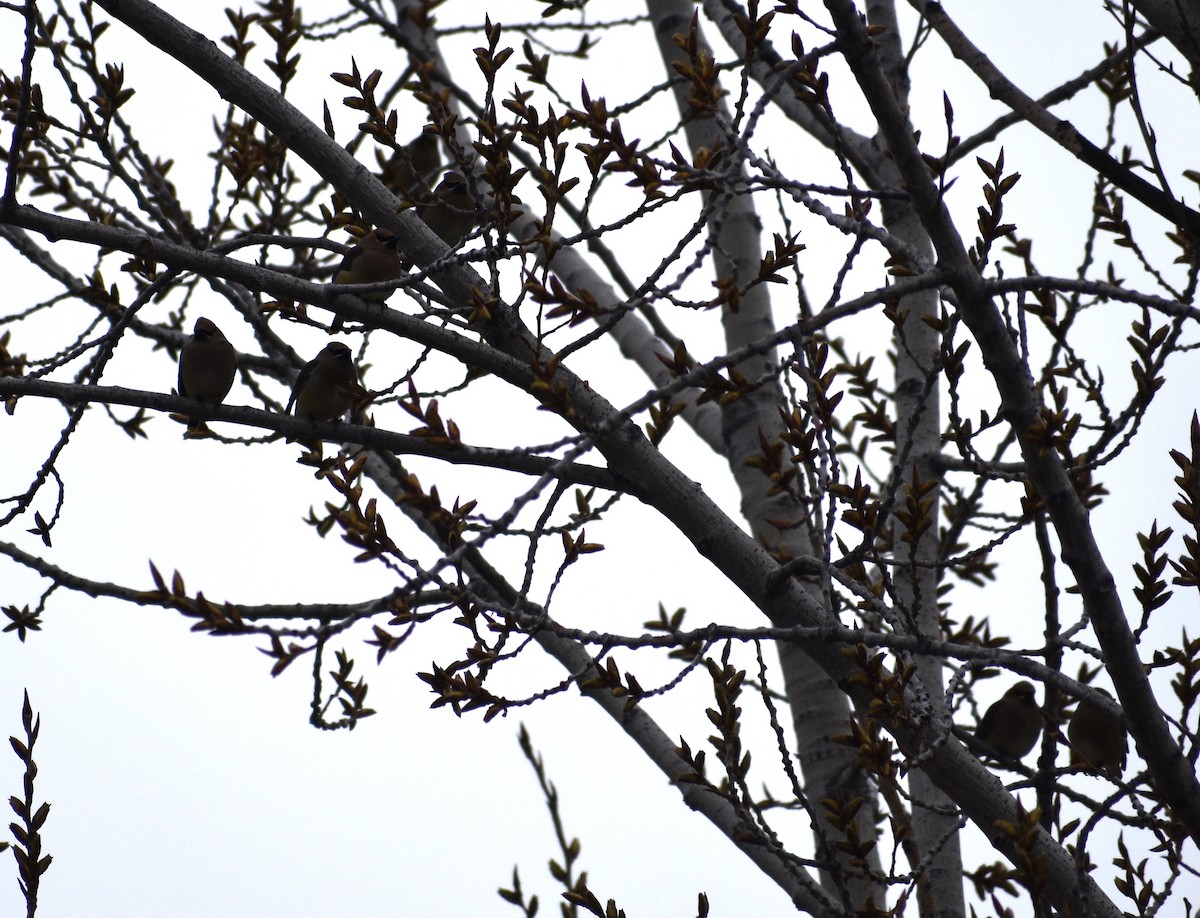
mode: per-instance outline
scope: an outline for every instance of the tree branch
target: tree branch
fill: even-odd
[[[873,45],[850,0],[825,0],[843,34],[847,36],[847,58],[886,137],[924,224],[928,229],[965,321],[981,348],[983,359],[1001,394],[1006,419],[1017,433],[1025,462],[1056,531],[1064,559],[1075,577],[1139,750],[1149,766],[1157,790],[1174,809],[1193,839],[1200,840],[1200,793],[1195,772],[1173,740],[1151,690],[1112,577],[1090,527],[1088,516],[1057,452],[1043,448],[1030,437],[1041,411],[1028,371],[1009,332],[969,258],[943,200],[930,178],[905,116],[896,105],[890,89],[874,62]],[[1073,875],[1070,859],[1044,832],[1038,844],[1055,868]],[[1099,889],[1062,885],[1052,891],[1065,899],[1084,893],[1090,901]],[[1109,912],[1112,904],[1103,898],[1077,905]]]

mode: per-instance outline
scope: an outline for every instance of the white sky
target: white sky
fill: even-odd
[[[516,742],[518,720],[526,723],[559,791],[566,832],[580,837],[591,888],[634,915],[693,915],[697,891],[707,892],[714,915],[789,914],[788,899],[680,799],[596,707],[568,694],[488,723],[427,707],[433,697],[413,673],[457,658],[464,636],[448,624],[432,623],[378,668],[366,647],[356,662],[377,713],[352,732],[322,733],[308,726],[310,657],[274,681],[254,641],[197,637],[180,616],[61,592],[52,598],[42,634],[0,641],[0,731],[18,732],[23,687],[42,716],[37,797],[53,804],[43,837],[54,862],[42,887],[42,915],[203,916],[516,915],[495,893],[519,866],[523,884],[551,915],[559,892],[545,865],[557,853],[548,815]],[[172,422],[156,416],[149,441],[131,442],[94,409],[59,465],[68,491],[49,559],[80,575],[151,589],[148,558],[215,600],[242,603],[364,599],[388,591],[392,582],[331,537],[322,543],[299,520],[332,495],[283,443],[251,448],[181,440]],[[690,623],[760,624],[755,611],[676,534],[640,505],[626,500],[608,523],[587,530],[607,551],[587,558],[555,598],[555,613],[567,622],[631,632],[663,605],[688,608]],[[1114,36],[1094,4],[1011,2],[1001,12],[976,3],[947,3],[949,13],[1035,96],[1095,62],[1100,35]],[[104,41],[138,92],[130,111],[170,112],[170,131],[151,152],[179,159],[173,178],[198,210],[208,194],[212,93],[158,52],[126,40],[116,24]],[[1091,199],[1066,155],[1024,127],[1005,137],[1007,168],[1023,173],[1006,216],[1038,240],[1037,257],[1049,273],[1070,274],[1079,252],[1073,246]],[[1153,517],[1170,525],[1174,467],[1161,447],[1121,458],[1108,474],[1114,497],[1101,514],[1103,547],[1126,562]],[[0,416],[1,493],[23,490],[61,424],[62,410],[24,399],[15,417]],[[942,138],[941,91],[950,92],[961,137],[990,120],[987,97],[933,55],[916,69],[913,104],[926,137]],[[462,405],[450,412],[472,443],[504,446],[536,424],[559,431],[540,411],[497,390],[493,405]],[[956,590],[965,616],[972,601],[1001,634],[1038,626],[1039,583],[1009,576],[1000,591]],[[617,60],[646,62],[644,67],[613,66],[606,37],[586,75],[593,94],[624,101],[664,74],[652,47],[621,46]],[[1171,397],[1160,399],[1147,422],[1149,441],[1183,448],[1198,373],[1181,364]],[[110,381],[169,392],[175,369],[161,355],[127,342],[120,348]],[[737,497],[720,462],[678,435],[666,452],[735,514]],[[829,269],[845,245],[804,213],[797,213],[809,251],[801,258],[817,303],[827,295]],[[572,366],[616,404],[638,397],[645,383],[626,367],[613,374],[610,352],[582,355]],[[493,497],[487,475],[473,477],[413,461],[424,482],[443,481],[442,497],[478,496],[500,508],[516,487],[509,476]],[[709,730],[701,710],[680,697],[649,706],[667,732],[700,747]],[[1174,108],[1187,98],[1167,90],[1147,102],[1162,128],[1169,168],[1185,168],[1196,137],[1177,141]],[[337,56],[305,67],[307,111],[319,117],[322,97],[336,113],[344,91],[325,76],[350,64]],[[0,559],[0,604],[35,604],[44,584],[14,564]],[[621,252],[632,275],[656,262],[679,235],[641,234]],[[215,37],[226,29],[218,8],[175,1],[164,6]],[[0,13],[0,67],[14,72],[20,49],[13,13]],[[966,168],[951,198],[970,224],[983,176]],[[14,755],[0,753],[0,792],[18,793],[21,774]],[[1104,112],[1075,106],[1068,113],[1089,136],[1098,137]],[[211,313],[236,345],[252,342],[215,298]],[[399,66],[399,56],[355,47],[361,68]],[[529,656],[529,686],[550,685],[562,675]],[[756,765],[771,772],[772,742],[755,723]],[[291,329],[288,338],[303,354],[321,347],[320,333]],[[688,333],[699,357],[720,346],[702,324]],[[15,878],[0,884],[0,914],[20,908]],[[494,555],[517,573],[524,546],[513,544]],[[769,144],[779,157],[804,155],[788,134]],[[1125,386],[1128,357],[1118,354],[1105,368]],[[695,672],[684,686],[703,701],[706,676]],[[1024,547],[1000,548],[998,560],[1022,564]],[[34,552],[37,540],[10,528],[5,537]],[[1120,342],[1132,316],[1113,306]],[[227,401],[244,405],[251,397],[238,383]],[[1129,602],[1128,564],[1114,569]],[[781,289],[777,308],[786,316],[792,290]],[[395,512],[392,536],[412,535]],[[877,338],[861,348],[879,352],[887,343]],[[637,657],[650,674],[669,671]]]

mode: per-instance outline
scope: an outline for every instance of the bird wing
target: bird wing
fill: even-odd
[[[334,276],[334,282],[338,283],[337,277],[345,272],[349,272],[356,259],[365,251],[361,245],[354,245],[345,255],[337,271]]]
[[[290,414],[297,400],[300,393],[307,384],[312,374],[317,361],[315,359],[306,363],[301,370],[292,389],[289,400],[285,409],[285,414]]]
[[[977,739],[983,742],[987,741],[987,737],[994,728],[1000,717],[1001,706],[1001,702],[999,701],[989,707],[980,721],[977,726],[974,734]]]

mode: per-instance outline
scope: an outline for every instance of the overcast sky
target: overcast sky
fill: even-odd
[[[701,889],[718,915],[788,915],[789,900],[679,797],[594,705],[566,693],[490,723],[429,706],[433,696],[414,673],[457,659],[466,637],[447,622],[432,622],[380,667],[359,641],[355,669],[370,682],[369,704],[379,712],[352,732],[322,732],[309,727],[310,657],[274,680],[255,640],[194,636],[181,616],[59,591],[50,601],[43,631],[20,645],[12,634],[0,642],[0,731],[18,734],[23,689],[42,716],[37,797],[53,804],[43,839],[55,860],[41,887],[43,915],[212,916],[516,915],[496,894],[519,866],[524,887],[555,913],[559,890],[546,871],[547,859],[560,856],[537,784],[517,745],[518,724],[526,723],[560,793],[565,829],[583,841],[581,866],[600,899],[614,897],[629,915],[692,915]],[[301,520],[332,495],[285,443],[246,447],[182,440],[176,424],[155,416],[148,440],[131,441],[93,408],[60,463],[67,499],[48,559],[77,574],[150,590],[149,561],[217,601],[241,603],[363,600],[389,592],[394,582],[332,536],[322,542]],[[555,614],[567,623],[632,631],[663,605],[688,608],[690,623],[762,624],[760,616],[681,537],[629,499],[588,536],[607,546],[555,595]],[[1090,4],[946,4],[964,27],[1035,96],[1095,62],[1105,19]],[[200,209],[211,182],[210,141],[215,95],[195,78],[115,25],[105,39],[105,53],[124,62],[127,84],[138,90],[129,117],[155,111],[170,130],[146,135],[151,154],[178,159],[173,179]],[[1038,256],[1048,273],[1071,274],[1079,252],[1054,243],[1087,220],[1091,192],[1066,155],[1026,128],[1005,136],[1006,162],[1024,176],[1006,215],[1038,240]],[[1170,514],[1173,469],[1164,449],[1115,462],[1100,538],[1116,559],[1132,557],[1135,532]],[[62,408],[26,398],[13,418],[0,414],[0,497],[23,490],[62,425]],[[629,100],[664,74],[645,28],[606,35],[585,75],[594,94]],[[914,110],[929,135],[941,137],[941,90],[949,90],[964,137],[994,117],[983,94],[932,54],[917,64]],[[534,429],[556,436],[553,420],[498,388],[494,399],[453,413],[469,443],[514,444]],[[994,615],[994,631],[1037,638],[1040,585],[1031,577],[1002,591],[977,591],[978,613]],[[1183,364],[1146,423],[1151,439],[1182,447],[1199,374]],[[705,676],[694,672],[678,697],[647,704],[669,734],[703,744]],[[106,381],[166,392],[175,382],[173,364],[139,344],[125,341]],[[736,516],[738,498],[721,463],[681,431],[666,452]],[[572,365],[618,405],[640,396],[646,384],[602,346]],[[350,69],[341,51],[303,64],[303,109],[319,120],[322,99],[351,130],[329,71]],[[412,461],[423,481],[455,483],[442,497],[479,497],[500,511],[515,484]],[[803,259],[818,303],[828,295],[829,266],[840,258],[841,242],[814,224]],[[35,605],[45,582],[0,557],[0,605]],[[628,236],[621,251],[631,274],[655,262],[679,238],[649,231]],[[215,38],[227,29],[219,8],[175,0],[163,6]],[[16,73],[21,50],[15,14],[0,9],[0,68]],[[49,290],[4,249],[19,291],[3,308],[5,315]],[[555,684],[562,672],[529,652],[515,694]],[[252,338],[215,296],[210,314],[238,346],[251,348]],[[983,177],[973,174],[953,192],[955,206],[973,215]],[[21,769],[14,756],[0,753],[0,793],[19,793]],[[750,713],[749,738],[763,743],[755,761],[769,771],[774,741]],[[21,904],[13,870],[0,884],[0,914],[16,913]],[[1169,95],[1147,101],[1166,134],[1176,134]],[[1167,148],[1168,169],[1182,169],[1196,148],[1195,137]],[[304,354],[322,347],[321,333],[289,328],[288,339]],[[369,48],[354,51],[363,70],[402,66],[395,51],[374,61]],[[1102,129],[1103,109],[1079,105],[1070,114],[1095,133]],[[524,546],[498,544],[495,557],[519,574]],[[698,321],[689,342],[701,353],[720,344]],[[778,155],[797,145],[793,133],[759,138]],[[3,538],[36,552],[36,538],[9,528]],[[999,562],[1025,563],[1018,545],[997,550]],[[616,18],[637,4],[609,2],[602,14]],[[227,401],[252,402],[239,382]],[[396,513],[393,537],[413,536]],[[646,658],[649,673],[672,672]],[[882,353],[886,340],[862,343]]]

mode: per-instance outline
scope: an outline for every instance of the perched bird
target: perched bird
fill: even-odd
[[[988,709],[975,730],[975,738],[1001,757],[1018,760],[1030,752],[1036,743],[1042,728],[1042,715],[1036,700],[1034,685],[1027,681],[1019,681]]]
[[[333,279],[337,285],[375,284],[400,279],[404,274],[402,261],[396,250],[397,236],[385,230],[372,230],[362,236],[344,257]],[[384,302],[391,294],[391,289],[358,294],[362,299],[372,302]],[[330,331],[340,331],[344,323],[339,314],[333,321]]]
[[[399,198],[415,203],[425,199],[433,182],[433,178],[442,166],[438,137],[433,134],[421,133],[385,161],[380,158],[380,178]]]
[[[418,212],[428,227],[448,245],[453,248],[473,229],[476,223],[475,201],[465,177],[457,171],[448,171],[434,191],[434,199],[422,205]]]
[[[358,385],[357,372],[349,346],[337,341],[327,344],[321,352],[301,369],[294,386],[285,412],[291,412],[294,405],[296,417],[328,421],[337,421],[348,411],[354,402]]]
[[[1127,740],[1120,716],[1112,713],[1107,709],[1086,699],[1081,699],[1068,725],[1067,737],[1072,749],[1071,764],[1086,765],[1098,771],[1115,776],[1123,772],[1127,751]],[[1098,688],[1099,693],[1111,698],[1108,692]]]
[[[207,318],[201,317],[195,321],[192,335],[182,347],[178,364],[178,393],[182,396],[220,404],[228,393],[233,383],[237,368],[236,351],[213,322]],[[202,419],[191,417],[186,435],[199,433],[205,429]]]

